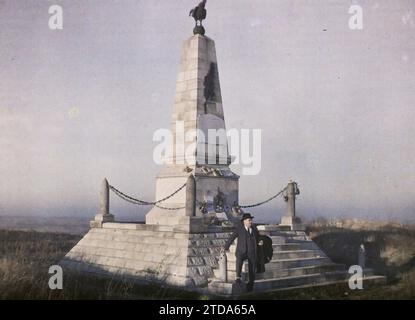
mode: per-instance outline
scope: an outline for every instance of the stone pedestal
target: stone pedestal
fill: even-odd
[[[286,226],[291,228],[291,230],[295,230],[300,231],[305,230],[305,226],[302,223],[300,218],[296,216],[296,211],[295,206],[296,196],[300,194],[299,187],[298,189],[297,183],[290,180],[290,181],[284,191],[283,196],[284,194],[284,199],[287,203],[287,207],[285,215],[281,219],[280,226]]]
[[[299,217],[283,216],[281,219],[281,221],[280,226],[284,227],[285,226],[290,227],[291,230],[296,231],[303,231],[305,230],[305,226],[304,225]]]
[[[102,183],[100,195],[100,208],[99,213],[95,215],[95,219],[94,220],[90,222],[90,227],[93,228],[102,228],[104,222],[112,222],[114,221],[114,217],[113,215],[109,213],[109,203],[110,205],[109,197],[109,185],[107,179],[104,179]]]
[[[189,226],[197,225],[200,219],[192,217],[183,217],[184,221],[180,221],[181,225],[171,226],[125,223],[104,223],[102,228],[92,228],[83,238],[59,263],[65,270],[69,270],[102,276],[107,275],[113,278],[127,279],[136,282],[150,282],[182,287],[193,288],[207,286],[210,279],[214,277],[214,269],[218,268],[218,262],[221,251],[231,233],[224,231],[209,231],[189,232]]]

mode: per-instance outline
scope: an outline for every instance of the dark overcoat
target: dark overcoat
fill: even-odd
[[[245,228],[242,222],[238,222],[240,223],[235,223],[235,230],[227,241],[225,246],[225,250],[229,250],[230,246],[236,238],[238,238],[236,250],[236,256],[242,257],[246,256],[253,261],[256,261],[257,253],[257,247],[259,240],[260,236],[257,227],[254,225],[252,225],[252,234],[249,233]]]

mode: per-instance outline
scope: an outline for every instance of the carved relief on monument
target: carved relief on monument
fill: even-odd
[[[222,225],[222,223],[228,220],[227,216],[227,212],[231,210],[230,206],[227,204],[227,200],[226,196],[218,186],[215,196],[210,190],[207,190],[205,196],[204,194],[203,200],[199,202],[198,206],[199,210],[202,214],[207,225]]]
[[[209,69],[203,81],[204,91],[204,100],[205,98],[204,107],[204,114],[210,114],[215,115],[223,119],[223,114],[221,94],[219,80],[219,76],[217,67],[217,63],[211,62],[209,66]]]
[[[225,212],[226,198],[224,194],[220,189],[218,186],[216,197],[215,195],[213,203],[214,204],[214,208],[215,212]]]

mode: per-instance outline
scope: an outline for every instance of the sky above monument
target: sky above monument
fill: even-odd
[[[301,191],[297,205],[299,215],[305,217],[361,217],[402,220],[412,219],[415,212],[415,107],[415,5],[412,0],[380,1],[312,1],[302,0],[212,1],[207,3],[206,35],[215,40],[225,117],[227,129],[262,129],[262,170],[256,176],[240,176],[240,204],[248,204],[266,199],[280,190],[291,179],[298,181]],[[162,167],[153,163],[153,132],[161,128],[169,128],[182,44],[191,35],[194,24],[187,12],[198,3],[192,0],[162,1],[22,1],[0,0],[0,215],[38,215],[93,216],[97,210],[100,185],[104,177],[125,192],[147,200],[154,200],[155,177]],[[277,221],[284,211],[284,202],[280,198],[251,212],[260,221]],[[111,208],[116,216],[144,217],[146,210],[112,199]],[[63,30],[50,30],[48,9],[53,3],[63,7]],[[363,30],[349,29],[349,7],[355,3],[363,7]],[[233,170],[240,174],[241,168],[234,165]]]

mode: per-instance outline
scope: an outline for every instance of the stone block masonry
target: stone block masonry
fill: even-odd
[[[198,233],[178,232],[161,226],[118,223],[104,223],[102,228],[92,228],[64,258],[61,262],[62,267],[81,272],[99,275],[110,275],[125,278],[147,281],[152,281],[174,286],[197,287],[206,286],[210,278],[214,276],[213,268],[217,268],[220,250],[231,233],[227,232],[214,232]]]

